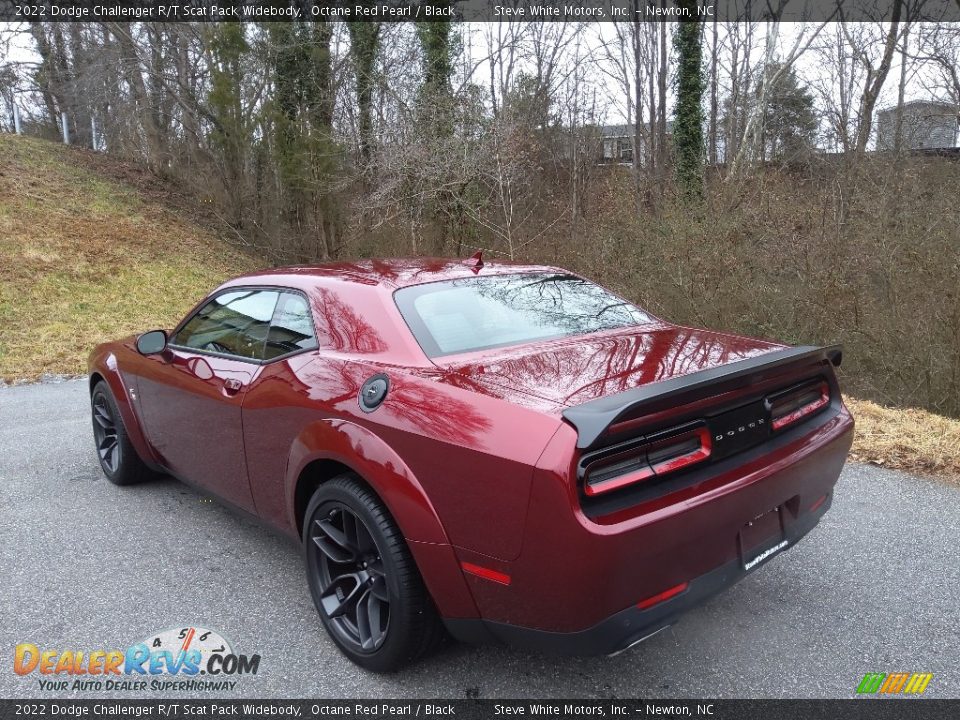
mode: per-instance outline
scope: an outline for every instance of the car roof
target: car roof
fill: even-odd
[[[307,289],[318,284],[327,284],[331,281],[368,286],[378,286],[392,293],[395,289],[425,283],[480,276],[525,273],[564,273],[568,272],[555,267],[515,263],[511,261],[484,261],[478,268],[473,259],[425,258],[396,258],[392,259],[370,259],[309,265],[295,265],[261,270],[234,278],[220,287],[248,284],[288,286],[294,286]]]

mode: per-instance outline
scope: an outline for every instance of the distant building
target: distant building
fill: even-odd
[[[919,150],[954,148],[958,146],[958,135],[960,135],[960,108],[949,103],[933,101],[913,101],[904,104],[902,126],[902,149]],[[877,112],[877,149],[890,151],[896,148],[897,107],[892,107]]]
[[[634,125],[605,125],[600,128],[601,148],[599,161],[603,163],[618,163],[633,164],[633,145],[635,133]]]
[[[597,161],[602,164],[627,164],[632,165],[634,160],[634,147],[635,129],[633,125],[622,124],[620,125],[607,125],[599,127],[600,141],[600,155]],[[673,121],[668,120],[666,129],[668,140],[672,133]],[[641,147],[639,152],[641,164],[646,156],[646,147]]]

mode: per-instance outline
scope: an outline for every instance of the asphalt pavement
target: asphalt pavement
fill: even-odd
[[[344,659],[325,635],[307,592],[298,550],[293,544],[172,479],[122,489],[104,480],[94,454],[85,380],[0,388],[0,697],[151,697],[151,693],[42,691],[36,672],[22,678],[12,671],[14,646],[28,641],[43,649],[122,649],[166,629],[198,625],[218,632],[240,653],[262,655],[258,675],[239,678],[234,691],[214,693],[218,697],[423,698],[851,697],[865,672],[933,672],[926,696],[960,698],[960,487],[868,466],[850,464],[843,473],[831,511],[806,539],[649,641],[613,658],[554,658],[503,648],[453,645],[404,672],[384,677],[367,673]],[[209,697],[209,692],[181,692],[178,697]]]

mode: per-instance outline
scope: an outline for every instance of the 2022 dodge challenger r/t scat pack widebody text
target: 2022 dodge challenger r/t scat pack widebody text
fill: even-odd
[[[154,331],[96,347],[89,362],[94,434],[101,465],[110,481],[123,485],[163,472],[194,484],[302,541],[310,591],[327,632],[346,655],[369,670],[392,670],[418,657],[447,632],[464,641],[508,643],[554,653],[599,654],[618,652],[672,623],[682,612],[729,585],[799,540],[825,513],[852,440],[853,422],[842,401],[833,367],[841,362],[839,347],[795,347],[669,324],[573,273],[550,267],[488,263],[477,256],[470,260],[392,260],[282,268],[231,279],[200,302],[173,331]]]

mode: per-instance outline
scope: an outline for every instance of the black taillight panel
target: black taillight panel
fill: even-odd
[[[690,476],[700,477],[707,466],[758,446],[795,428],[831,406],[833,395],[830,382],[825,377],[817,377],[752,400],[737,407],[712,414],[706,417],[587,453],[582,457],[578,466],[578,480],[587,502],[606,502],[607,493],[617,497],[634,495],[648,497],[669,492],[671,486]]]

